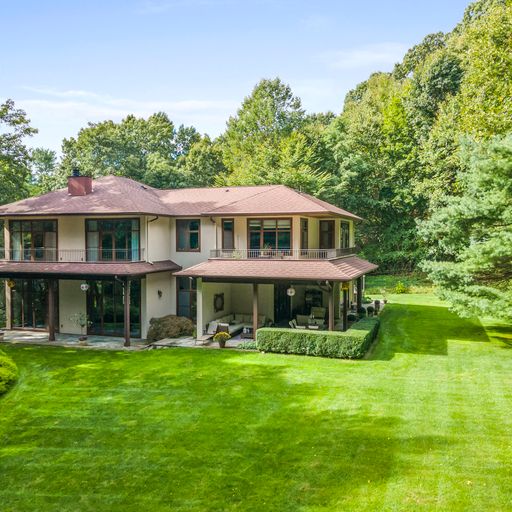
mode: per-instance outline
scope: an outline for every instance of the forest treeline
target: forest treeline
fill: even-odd
[[[73,168],[96,177],[109,174],[126,176],[159,188],[282,183],[313,194],[365,218],[358,228],[357,242],[364,256],[380,265],[381,271],[400,272],[424,268],[455,303],[474,293],[479,310],[498,307],[512,318],[510,279],[512,237],[510,216],[512,151],[512,81],[512,2],[508,0],[480,0],[469,5],[460,23],[449,33],[432,33],[408,51],[392,72],[376,72],[346,95],[341,113],[306,114],[298,97],[278,78],[261,80],[227,123],[225,131],[215,139],[199,133],[194,127],[176,126],[165,113],[156,113],[145,120],[130,115],[118,123],[111,121],[90,124],[74,136],[63,140],[61,157],[44,148],[28,151],[22,141],[33,132],[25,113],[9,101],[0,106],[0,122],[8,127],[0,137],[0,169],[3,185],[0,200],[4,202],[62,187]],[[487,260],[477,262],[465,253],[475,243],[486,243]],[[461,211],[477,203],[484,211]],[[481,276],[474,265],[487,267]],[[494,172],[497,165],[504,173]]]

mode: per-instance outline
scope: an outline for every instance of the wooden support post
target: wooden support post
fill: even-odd
[[[258,285],[257,283],[253,283],[253,339],[256,340],[256,333],[258,326]]]
[[[333,282],[329,282],[328,286],[329,288],[329,292],[328,315],[328,330],[330,331],[334,331],[335,320],[334,301],[334,291],[335,287]]]
[[[124,283],[124,342],[124,346],[129,348],[130,344],[130,324],[131,320],[130,319],[130,279],[127,277]]]
[[[363,296],[362,298],[363,292],[363,288],[362,283],[363,285],[363,280],[362,276],[357,279],[356,285],[357,287],[357,308],[358,312],[359,310],[362,306],[362,302]]]
[[[343,290],[342,312],[342,328],[345,332],[348,328],[348,319],[349,297],[349,289],[344,287]]]
[[[55,298],[55,283],[56,283],[54,279],[49,279],[48,282],[48,341],[55,341],[55,334],[56,330],[55,321],[55,305],[56,307]]]

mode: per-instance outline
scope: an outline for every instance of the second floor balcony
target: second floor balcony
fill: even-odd
[[[145,252],[143,248],[125,249],[101,249],[97,248],[89,249],[61,249],[38,247],[30,247],[32,248],[20,249],[1,250],[1,258],[5,261],[34,262],[97,263],[104,263],[135,262],[145,261]]]
[[[325,249],[231,249],[216,249],[210,251],[210,259],[278,259],[301,260],[324,260],[333,259],[356,254],[358,247],[349,247],[347,248]]]

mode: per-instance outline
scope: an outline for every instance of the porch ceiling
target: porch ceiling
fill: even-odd
[[[165,260],[151,263],[149,262],[139,262],[95,263],[85,262],[81,263],[71,262],[38,262],[6,261],[0,262],[0,277],[10,277],[15,278],[19,277],[66,278],[71,279],[75,278],[82,279],[84,278],[121,276],[126,277],[139,277],[148,274],[162,272],[174,272],[183,268],[171,260]]]
[[[216,279],[223,278],[227,279],[282,280],[311,281],[350,281],[376,269],[378,266],[356,256],[327,260],[276,260],[242,259],[238,260],[226,259],[212,259],[176,273],[177,276],[198,277]]]

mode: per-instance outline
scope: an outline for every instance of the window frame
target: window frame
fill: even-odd
[[[176,237],[175,241],[176,247],[176,252],[195,252],[193,253],[201,252],[201,218],[177,218],[175,224]],[[179,230],[178,226],[180,222],[192,222],[194,221],[198,222],[198,230],[191,231],[188,227],[188,248],[180,249],[179,244]],[[198,236],[198,248],[194,249],[190,249],[190,234],[197,232]]]
[[[8,224],[9,244],[10,260],[17,261],[58,261],[59,253],[58,218],[52,218],[37,219],[31,218],[27,219],[15,218],[13,219],[9,219]],[[39,259],[35,257],[36,252],[36,248],[34,245],[34,233],[36,232],[43,233],[43,243],[44,243],[45,233],[55,233],[55,247],[48,248],[44,245],[42,247],[44,251],[53,250],[55,255],[54,259],[48,259],[45,251],[43,259]],[[24,259],[25,250],[23,242],[23,235],[29,231],[23,231],[23,223],[30,222],[30,234],[31,238],[30,253],[30,259]],[[46,222],[55,222],[55,231],[49,231],[43,229],[40,231],[32,229],[35,222],[43,224]],[[13,232],[20,233],[20,247],[15,249],[13,242]],[[14,260],[13,255],[15,250],[19,250],[20,259]],[[20,230],[13,230],[13,224],[18,222],[20,226]]]
[[[351,229],[350,222],[342,219],[340,222],[340,248],[343,249],[347,249],[351,247]],[[347,244],[345,247],[344,242],[344,226],[345,226],[347,230],[346,231],[348,237],[347,240]]]
[[[222,238],[221,242],[222,246],[221,245],[222,250],[234,250],[235,248],[235,219],[233,218],[222,218],[221,221]],[[226,222],[232,222],[232,247],[229,247],[229,248],[225,246],[225,234],[224,223]]]
[[[301,251],[304,251],[309,249],[309,219],[305,218],[300,218],[300,247]],[[305,230],[304,228],[305,225]],[[306,242],[305,244],[303,243]]]
[[[335,220],[333,219],[320,219],[319,224],[319,249],[324,250],[334,249],[336,248],[335,225]],[[323,247],[322,241],[322,233],[327,232],[331,234],[332,238],[332,247]],[[327,223],[332,227],[329,231],[323,231],[322,228],[322,223],[327,224]]]
[[[257,218],[247,218],[247,250],[250,251],[260,250],[264,250],[264,239],[263,232],[264,234],[263,221],[274,220],[276,221],[276,226],[275,230],[276,236],[276,245],[278,245],[278,231],[279,233],[278,224],[279,220],[290,220],[290,248],[281,248],[277,247],[272,250],[279,251],[291,251],[293,247],[293,217],[259,217]],[[260,234],[260,247],[257,249],[252,249],[250,246],[250,232],[251,234],[250,225],[251,221],[261,221]]]
[[[189,297],[189,302],[188,306],[189,312],[189,316],[185,316],[194,322],[196,322],[197,318],[197,278],[193,278],[185,276],[176,276],[176,316],[180,316],[180,298],[180,293],[187,293]],[[189,286],[181,290],[180,289],[180,279],[187,280]],[[195,309],[193,312],[193,305]]]
[[[142,260],[141,249],[141,219],[138,217],[123,217],[119,218],[115,217],[109,218],[100,217],[96,218],[86,218],[84,227],[85,233],[85,258],[87,262],[127,262],[140,261]],[[120,221],[134,221],[135,219],[138,223],[138,230],[131,229],[131,232],[136,231],[139,233],[138,240],[138,246],[137,250],[139,257],[136,261],[133,258],[133,248],[132,250],[131,259],[117,259],[116,254],[117,249],[115,245],[115,235],[113,238],[112,259],[103,259],[102,256],[103,248],[102,250],[101,235],[103,233],[107,233],[110,231],[94,230],[89,230],[88,227],[89,222],[93,221],[98,222],[111,221],[115,222]],[[89,248],[89,233],[98,233],[98,247],[96,248],[98,257],[96,260],[90,259],[89,254],[93,249]]]

